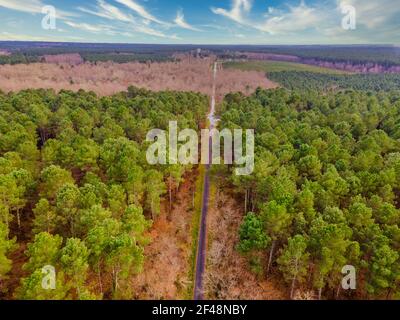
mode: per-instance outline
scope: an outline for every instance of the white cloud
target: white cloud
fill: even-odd
[[[301,31],[311,28],[319,28],[326,19],[325,15],[322,11],[315,8],[309,7],[302,1],[298,6],[289,6],[289,10],[286,12],[280,12],[273,8],[269,8],[266,17],[266,21],[254,27],[260,30],[272,34],[283,34]]]
[[[177,12],[177,15],[174,21],[176,25],[182,28],[194,31],[196,31],[200,32],[201,30],[197,28],[192,26],[185,21],[183,12],[181,10]]]
[[[41,1],[37,0],[16,1],[14,0],[0,0],[0,6],[8,9],[25,12],[32,13],[41,13],[43,5]]]
[[[125,6],[134,11],[144,19],[160,24],[166,25],[167,23],[164,22],[160,20],[151,14],[142,6],[136,2],[132,0],[114,0],[117,2]]]
[[[157,18],[150,19],[146,19],[151,17],[139,10],[142,13],[143,19],[139,20],[134,19],[132,16],[125,13],[115,6],[109,4],[103,0],[98,0],[97,3],[96,11],[81,7],[78,8],[80,11],[107,19],[112,20],[116,20],[127,24],[123,31],[118,31],[114,28],[110,27],[103,31],[109,34],[118,34],[129,37],[134,36],[125,30],[133,30],[134,32],[141,33],[157,37],[164,38],[177,39],[176,35],[168,35],[163,32],[150,27],[150,24]],[[104,26],[90,25],[83,23],[73,23],[68,25],[90,32],[100,32],[99,30],[104,28]],[[128,2],[124,0],[115,0],[118,2]]]
[[[263,32],[266,32],[272,35],[279,34],[288,34],[294,32],[303,31],[309,28],[319,28],[327,16],[324,11],[316,8],[307,6],[303,0],[302,0],[298,6],[292,6],[288,5],[288,10],[283,11],[269,6],[267,12],[264,16],[265,20],[261,22],[250,21],[246,16],[250,11],[252,7],[252,0],[233,0],[231,9],[229,10],[218,8],[211,8],[213,13],[224,16],[242,25],[256,29]]]
[[[138,32],[161,38],[174,38],[168,36],[164,33],[160,31],[156,30],[146,26],[140,25],[136,25],[138,26],[134,26],[134,30]]]
[[[86,8],[80,7],[78,7],[78,10],[87,13],[94,15],[111,20],[117,20],[125,22],[131,22],[135,19],[130,15],[128,15],[123,12],[118,8],[105,2],[104,0],[98,0],[97,2],[98,6],[96,7],[97,11],[94,11]]]
[[[357,23],[361,24],[365,26],[370,29],[381,27],[391,19],[399,19],[400,13],[400,2],[397,0],[381,0],[377,1],[355,0],[337,0],[338,8],[342,4],[352,5],[356,10],[357,19]]]
[[[227,27],[228,26],[223,26],[216,24],[204,24],[200,25],[200,27],[204,28],[220,30],[221,31],[231,31],[231,28]]]
[[[112,31],[110,27],[102,25],[94,25],[86,23],[78,23],[70,21],[66,21],[65,23],[69,26],[73,28],[79,29],[84,31],[97,33],[102,32],[108,32]]]
[[[2,7],[13,10],[23,12],[36,14],[34,13],[42,13],[42,8],[47,5],[40,0],[0,0],[0,7]],[[68,12],[63,11],[56,8],[56,13],[58,18],[61,19],[67,19],[65,18],[76,16],[75,14]]]
[[[134,33],[127,32],[126,29],[119,29],[115,27],[107,25],[97,25],[85,23],[79,23],[68,21],[67,20],[66,24],[73,28],[92,33],[99,34],[103,34],[111,36],[120,35],[127,37],[132,37]],[[164,38],[168,38],[168,36],[162,33],[152,29],[138,25],[132,25],[132,29],[136,32],[143,33],[150,35]]]
[[[50,41],[54,41],[61,42],[66,41],[66,39],[74,41],[87,41],[87,39],[81,37],[69,36],[64,36],[60,37],[50,36],[46,35],[46,37],[29,35],[25,34],[19,34],[7,32],[0,32],[0,41]]]
[[[6,32],[1,32],[0,35],[0,40],[3,41],[45,41],[49,39],[42,37],[38,36],[34,36],[22,34],[17,34]]]
[[[221,8],[211,8],[212,12],[215,14],[224,16],[238,23],[243,24],[247,24],[245,21],[245,14],[249,13],[252,7],[252,0],[232,0],[231,8],[232,9],[228,10]]]

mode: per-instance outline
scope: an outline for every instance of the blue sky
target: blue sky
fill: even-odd
[[[44,0],[0,0],[0,40],[66,41],[83,42],[92,42],[202,44],[381,44],[400,44],[400,0],[394,0],[217,0]],[[344,15],[341,10],[343,4],[350,5],[356,9],[356,30],[346,30],[341,27]],[[57,14],[56,29],[47,30],[42,28],[43,13],[42,8],[47,5],[54,6]]]

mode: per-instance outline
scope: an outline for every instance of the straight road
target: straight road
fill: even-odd
[[[207,164],[206,169],[203,190],[202,206],[200,226],[198,243],[196,263],[196,268],[194,292],[194,300],[204,300],[204,291],[203,284],[206,261],[207,231],[207,219],[209,198],[210,188],[210,178],[209,174],[210,164]],[[211,105],[210,112],[208,116],[208,119],[210,123],[210,129],[214,129],[217,121],[215,117],[215,108],[216,102],[215,98],[216,92],[216,82],[218,65],[215,61],[213,69],[213,84],[211,100]],[[212,137],[210,134],[210,141],[209,145],[210,149],[209,155],[211,160]]]

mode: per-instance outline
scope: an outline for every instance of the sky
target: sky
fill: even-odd
[[[47,41],[122,43],[204,44],[384,44],[400,44],[400,0],[228,0],[56,0],[0,0],[0,40]],[[348,18],[354,7],[355,29],[344,28],[342,21],[349,22]],[[49,28],[50,23],[49,6],[53,6],[55,10],[55,28]]]

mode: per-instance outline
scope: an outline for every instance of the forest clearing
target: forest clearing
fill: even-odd
[[[57,93],[61,90],[69,90],[76,91],[81,90],[92,91],[101,96],[111,95],[125,90],[130,86],[156,91],[170,90],[175,91],[199,92],[211,96],[212,70],[214,58],[198,59],[188,56],[183,56],[179,62],[157,62],[145,63],[133,62],[120,64],[111,62],[83,63],[79,64],[55,63],[33,63],[26,65],[0,65],[0,90],[7,92],[15,92],[26,89],[54,89]],[[272,88],[277,86],[273,82],[268,80],[262,72],[252,71],[243,71],[231,69],[222,69],[217,85],[217,98],[220,102],[227,93],[239,91],[250,94],[257,88]]]

